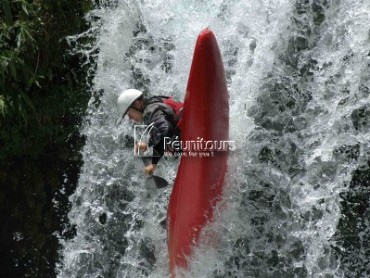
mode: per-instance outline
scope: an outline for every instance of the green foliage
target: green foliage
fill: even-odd
[[[80,67],[82,57],[65,55],[69,48],[65,38],[67,36],[82,32],[85,27],[83,19],[83,14],[91,8],[91,3],[87,0],[74,1],[70,0],[2,0],[0,6],[0,145],[1,149],[0,159],[13,155],[24,155],[41,153],[46,145],[61,142],[72,132],[76,129],[77,119],[81,117],[81,108],[78,104],[86,103],[88,96],[85,83],[85,72]],[[64,129],[64,133],[59,131]]]
[[[33,111],[34,107],[32,101],[28,95],[28,91],[35,85],[42,76],[37,74],[37,68],[34,63],[35,55],[38,51],[38,45],[35,37],[40,30],[41,20],[37,15],[40,7],[34,3],[29,3],[25,0],[9,1],[11,0],[3,0],[1,14],[3,15],[0,22],[1,26],[0,41],[0,95],[2,99],[0,125],[2,125],[2,120],[4,121],[8,113],[14,112],[16,110],[21,119],[26,120],[26,112],[25,105]]]

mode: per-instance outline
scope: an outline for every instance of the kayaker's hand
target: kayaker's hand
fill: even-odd
[[[147,144],[143,142],[140,142],[136,144],[135,149],[135,153],[139,154],[145,152],[148,148]]]
[[[151,164],[147,165],[144,169],[144,173],[147,175],[152,175],[156,169],[157,167],[157,165],[155,164]]]

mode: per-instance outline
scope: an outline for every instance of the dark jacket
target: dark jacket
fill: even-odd
[[[164,137],[168,137],[173,138],[177,135],[179,135],[179,131],[177,127],[176,115],[173,109],[169,106],[163,103],[163,97],[152,97],[144,100],[144,113],[143,111],[144,123],[147,125],[152,125],[153,127],[150,132],[149,147],[153,147],[153,151],[152,164],[157,164],[160,159],[164,154],[165,150],[164,141]]]

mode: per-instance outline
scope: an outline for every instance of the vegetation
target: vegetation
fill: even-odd
[[[66,232],[63,220],[68,209],[64,204],[54,207],[52,201],[66,199],[75,187],[81,162],[79,151],[84,142],[78,131],[89,97],[86,79],[86,71],[81,65],[85,57],[69,54],[70,47],[65,37],[80,33],[88,28],[83,16],[91,7],[91,0],[1,0],[0,5],[0,200],[4,208],[1,213],[0,244],[3,247],[0,254],[3,259],[0,263],[0,276],[5,277],[19,277],[23,276],[42,277],[53,276],[57,250],[57,240],[54,232],[59,231],[63,237]],[[61,186],[64,191],[60,193]]]

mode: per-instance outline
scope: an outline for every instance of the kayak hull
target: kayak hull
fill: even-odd
[[[181,140],[183,144],[183,151],[172,193],[170,199],[167,216],[167,228],[170,271],[173,277],[177,267],[187,268],[187,259],[191,254],[193,246],[197,244],[202,228],[213,219],[215,206],[221,197],[224,185],[227,168],[227,144],[229,137],[229,117],[228,94],[222,60],[216,39],[212,31],[205,29],[199,35],[196,44],[188,82],[180,128],[182,133]]]

